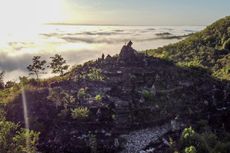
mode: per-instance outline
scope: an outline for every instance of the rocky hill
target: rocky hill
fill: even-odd
[[[27,83],[34,88],[28,88],[25,93],[27,98],[28,106],[30,128],[41,133],[38,146],[39,151],[53,153],[68,153],[85,152],[89,152],[93,150],[99,152],[118,152],[124,150],[128,150],[128,152],[138,152],[145,147],[151,142],[151,138],[144,134],[138,130],[146,129],[150,135],[155,136],[155,139],[172,130],[170,123],[176,116],[179,122],[185,125],[201,120],[207,120],[211,126],[217,128],[225,124],[225,129],[230,128],[229,121],[229,111],[224,109],[229,103],[230,99],[229,82],[222,82],[217,80],[212,77],[203,69],[194,69],[178,67],[171,62],[157,58],[153,58],[137,52],[129,45],[123,47],[120,56],[101,58],[93,62],[88,62],[81,66],[75,68],[58,81],[33,82]],[[24,120],[21,93],[12,102],[6,105],[7,119],[24,125]],[[163,127],[157,135],[155,130],[147,130],[147,129],[162,126]],[[129,150],[131,145],[140,146],[133,150]],[[137,131],[136,137],[128,133]],[[214,118],[219,119],[214,122]]]
[[[39,81],[31,79],[22,78],[20,83],[0,91],[0,108],[6,112],[5,116],[6,120],[16,123],[23,128],[27,119],[31,130],[40,132],[39,139],[36,146],[38,151],[44,153],[114,153],[118,152],[129,153],[149,153],[153,152],[160,153],[182,152],[196,149],[198,153],[205,153],[213,149],[214,151],[224,153],[230,149],[229,145],[230,113],[230,83],[228,79],[228,70],[223,76],[216,75],[219,71],[222,75],[222,69],[226,69],[229,63],[228,33],[225,32],[229,22],[229,16],[210,26],[205,30],[179,43],[155,50],[148,51],[148,53],[159,57],[152,57],[134,50],[131,42],[124,46],[119,55],[102,57],[95,61],[90,61],[82,65],[77,66],[63,76]],[[22,100],[26,100],[28,108],[28,114],[26,118]],[[0,131],[0,145],[6,137],[1,137],[5,131]],[[222,33],[226,33],[224,39],[220,42],[219,37],[223,37]],[[197,133],[191,128],[183,128],[193,126]],[[215,69],[216,63],[221,65]],[[205,48],[201,53],[200,48]],[[4,126],[0,121],[0,127]],[[218,38],[215,33],[219,33]],[[220,48],[224,44],[224,48]],[[21,92],[23,88],[25,92]],[[27,150],[23,152],[31,152]]]

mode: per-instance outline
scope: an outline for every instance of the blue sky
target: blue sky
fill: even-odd
[[[68,22],[72,22],[84,24],[84,23],[91,24],[110,24],[133,25],[206,25],[211,23],[216,20],[225,16],[230,15],[230,0],[65,0],[68,5],[68,10],[71,11],[71,17],[68,18]]]

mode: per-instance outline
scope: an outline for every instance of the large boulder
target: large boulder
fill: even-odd
[[[136,50],[132,48],[132,44],[133,44],[130,40],[128,44],[123,46],[119,55],[118,61],[119,60],[121,62],[129,63],[135,61],[137,58],[137,54],[138,54]]]

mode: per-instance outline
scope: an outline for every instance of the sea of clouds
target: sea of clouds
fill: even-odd
[[[27,65],[31,64],[32,57],[38,55],[47,60],[55,54],[61,54],[71,66],[82,63],[86,61],[95,59],[101,56],[102,53],[111,55],[118,54],[122,46],[130,40],[132,40],[134,44],[133,46],[136,50],[140,51],[159,47],[180,41],[185,37],[183,36],[202,30],[205,26],[91,26],[69,25],[44,25],[36,29],[25,31],[18,31],[13,33],[9,32],[0,32],[0,71],[3,70],[6,72],[5,81],[10,80],[17,81],[19,76],[28,76],[28,72],[26,69]],[[48,73],[42,77],[48,77],[52,75]]]

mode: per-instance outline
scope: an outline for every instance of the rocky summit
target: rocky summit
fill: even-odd
[[[210,127],[230,129],[230,124],[229,111],[230,101],[229,82],[223,82],[214,78],[203,69],[193,69],[180,67],[169,61],[151,57],[144,54],[136,52],[131,46],[131,42],[122,48],[121,53],[117,56],[109,56],[100,58],[95,61],[90,61],[80,66],[75,67],[72,71],[64,75],[62,79],[54,81],[48,81],[37,83],[30,82],[34,89],[28,89],[25,91],[28,103],[30,128],[41,133],[38,146],[39,151],[51,153],[76,153],[98,152],[103,153],[122,152],[122,153],[154,152],[154,149],[145,149],[148,145],[157,141],[162,140],[167,133],[174,131],[179,131],[187,125],[191,124],[198,120],[208,120]],[[7,111],[7,119],[18,123],[24,125],[22,101],[20,93],[12,102],[5,106]]]

